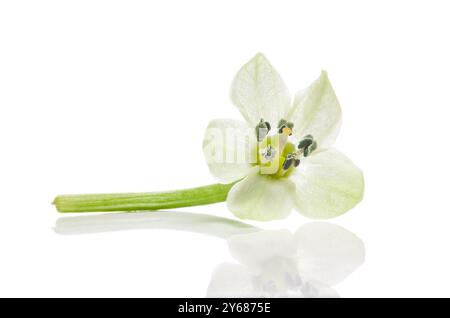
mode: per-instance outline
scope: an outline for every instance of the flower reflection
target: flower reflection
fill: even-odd
[[[364,262],[365,251],[363,242],[353,234],[340,226],[324,222],[312,222],[302,226],[294,233],[287,230],[263,230],[243,222],[209,215],[184,212],[141,212],[139,213],[117,213],[70,217],[64,217],[57,220],[55,232],[59,234],[82,234],[141,229],[159,229],[178,230],[205,234],[226,239],[230,253],[237,262],[220,264],[214,271],[207,292],[208,297],[339,297],[333,286],[342,281]]]
[[[251,225],[235,220],[203,214],[184,212],[135,212],[133,213],[112,213],[92,215],[71,216],[58,218],[54,230],[58,234],[66,235],[83,234],[89,234],[130,230],[163,229],[199,233],[226,239],[234,235],[254,232],[261,230]]]
[[[239,264],[224,263],[218,266],[214,272],[207,293],[207,297],[338,297],[332,286],[342,281],[359,266],[363,263],[365,252],[363,242],[353,234],[341,227],[329,223],[319,222],[313,222],[300,227],[294,234],[286,230],[270,231],[260,231],[255,233],[235,235],[228,239],[229,250]]]

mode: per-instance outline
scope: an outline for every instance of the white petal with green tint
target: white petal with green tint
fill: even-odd
[[[289,230],[264,230],[256,232],[236,235],[229,238],[228,241],[229,250],[233,257],[240,263],[253,268],[257,272],[264,270],[269,263],[277,259],[291,259],[296,253],[296,247],[294,235]]]
[[[249,219],[263,221],[285,218],[291,211],[293,206],[292,198],[295,194],[295,185],[287,179],[276,179],[272,177],[256,173],[248,176],[243,180],[234,185],[228,194],[227,203],[229,210],[238,217],[244,219]]]
[[[221,263],[214,271],[209,284],[206,297],[211,298],[230,298],[241,297],[246,298],[261,297],[260,292],[253,285],[254,276],[252,274],[251,270],[241,264]]]
[[[356,166],[345,156],[336,150],[332,149],[316,153],[305,159],[289,178],[296,184],[296,194],[294,200],[296,209],[302,214],[308,217],[318,219],[323,219],[335,217],[344,213],[353,207],[362,200],[364,189],[364,179],[361,170]]]
[[[288,298],[334,298],[339,296],[333,289],[318,282],[310,281],[306,280],[302,277],[297,276],[295,271],[290,272],[282,268],[277,268],[256,274],[252,268],[239,264],[223,263],[216,268],[212,276],[207,292],[207,297],[220,298],[273,298],[277,297]],[[299,286],[294,283],[301,281]]]
[[[342,281],[359,266],[364,262],[365,254],[365,250],[363,242],[355,235],[342,227],[332,224],[324,222],[313,222],[302,226],[295,233],[296,246],[301,257],[301,259],[298,264],[300,274],[312,280],[317,281],[329,286],[334,285]]]
[[[292,108],[287,119],[294,123],[294,135],[299,139],[310,133],[318,143],[319,148],[328,148],[333,144],[339,132],[341,124],[341,109],[337,98],[328,78],[327,74],[324,70],[318,79],[307,88],[296,94]]]
[[[222,183],[230,183],[247,176],[252,170],[259,169],[252,164],[256,161],[256,153],[252,153],[256,150],[256,139],[254,135],[254,129],[249,127],[246,123],[239,121],[228,119],[217,119],[210,122],[206,130],[203,145],[204,154],[211,173]]]
[[[243,116],[252,127],[255,127],[261,118],[275,126],[279,120],[285,117],[291,105],[291,98],[288,90],[285,84],[277,72],[263,54],[258,54],[240,69],[236,75],[231,86],[230,96],[232,101],[237,107]]]

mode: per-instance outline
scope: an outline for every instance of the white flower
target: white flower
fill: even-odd
[[[212,297],[335,297],[339,296],[331,287],[343,280],[364,262],[365,251],[363,242],[352,233],[336,225],[320,222],[315,222],[302,226],[293,234],[287,230],[269,231],[235,235],[228,239],[229,252],[240,264],[224,263],[218,266],[214,272],[207,291],[207,296]]]
[[[237,217],[245,219],[263,220],[282,219],[294,208],[307,217],[321,219],[334,217],[344,213],[361,201],[364,190],[364,181],[362,172],[344,155],[331,147],[339,132],[341,121],[341,109],[326,72],[322,72],[319,78],[308,87],[296,94],[292,102],[290,95],[283,81],[276,71],[262,54],[258,54],[242,67],[234,78],[231,88],[231,99],[244,118],[245,122],[228,119],[218,119],[211,122],[206,131],[203,148],[211,172],[221,183],[230,183],[238,181],[228,193],[227,202],[228,207]]]

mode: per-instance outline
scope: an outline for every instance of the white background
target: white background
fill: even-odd
[[[211,119],[223,117],[240,118],[240,113],[229,103],[228,92],[232,78],[238,69],[257,52],[263,52],[278,70],[293,93],[313,81],[322,69],[327,70],[343,109],[344,122],[336,147],[348,155],[365,172],[366,190],[363,202],[345,215],[332,220],[363,239],[366,249],[366,262],[336,288],[342,297],[395,296],[450,296],[449,213],[449,94],[450,48],[448,38],[450,6],[444,1],[168,1],[1,1],[0,9],[0,296],[204,296],[213,270],[220,262],[231,259],[225,241],[198,234],[165,230],[147,230],[67,236],[56,234],[52,228],[60,217],[50,203],[55,195],[64,193],[117,192],[167,190],[213,183],[201,150],[204,129]],[[294,230],[309,220],[294,212],[287,220],[265,223],[252,223],[263,228]],[[223,203],[186,211],[234,218]]]

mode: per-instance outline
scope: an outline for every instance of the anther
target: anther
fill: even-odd
[[[299,143],[297,148],[300,149],[304,149],[310,146],[314,141],[312,136],[310,135],[306,135]]]
[[[288,170],[293,164],[295,168],[296,167],[300,164],[300,160],[296,158],[296,154],[295,153],[291,153],[287,155],[285,160],[283,164],[283,170]]]
[[[293,159],[291,158],[288,159],[287,157],[283,164],[283,170],[288,170],[291,166],[293,163]]]
[[[283,126],[287,125],[288,122],[286,120],[282,119],[278,122],[278,126],[277,127],[279,128]]]
[[[317,143],[314,139],[312,135],[306,135],[299,143],[297,147],[303,154],[304,157],[306,157],[310,155],[317,147]]]
[[[269,132],[271,128],[270,123],[265,121],[261,118],[260,122],[258,124],[255,129],[258,142],[262,142]]]
[[[277,129],[278,127],[278,133],[281,134],[288,136],[291,136],[294,125],[292,122],[289,122],[283,119],[281,119],[278,124]]]
[[[304,157],[306,157],[312,153],[317,147],[317,143],[314,141],[312,144],[304,149],[303,152]]]
[[[303,151],[303,156],[306,157],[309,155],[309,149],[307,146]]]

